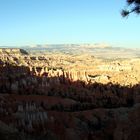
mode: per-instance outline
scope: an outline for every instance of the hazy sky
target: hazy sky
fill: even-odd
[[[0,46],[5,45],[24,45],[41,44],[54,43],[52,44],[61,43],[98,43],[103,42],[108,43],[114,46],[123,47],[140,47],[140,27],[139,29],[140,21],[140,16],[134,15],[130,15],[129,19],[123,19],[120,14],[121,9],[124,8],[126,0],[0,0]]]

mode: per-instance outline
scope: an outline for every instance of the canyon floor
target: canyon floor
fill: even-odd
[[[6,48],[0,49],[0,139],[3,140],[47,140],[124,140],[140,140],[140,83],[140,60],[138,52],[127,49],[127,51],[123,50],[111,50],[110,48],[98,50],[97,48],[95,53],[89,48],[83,48],[79,51],[78,47],[70,51],[71,46],[67,50],[59,48],[59,51],[55,49],[45,49],[39,50],[32,48],[26,50],[20,49],[10,49]]]

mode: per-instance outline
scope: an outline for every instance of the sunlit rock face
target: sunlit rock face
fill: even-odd
[[[5,48],[1,49],[0,50],[0,64],[3,68],[4,65],[11,64],[15,66],[24,66],[29,68],[31,73],[37,76],[42,76],[46,75],[49,77],[54,77],[58,76],[58,77],[62,76],[73,81],[80,80],[84,81],[87,83],[92,82],[105,83],[105,84],[110,82],[115,83],[113,84],[118,83],[122,85],[130,85],[136,84],[140,82],[139,69],[140,63],[140,59],[136,59],[136,58],[129,60],[131,59],[123,59],[119,60],[111,59],[104,60],[102,59],[96,58],[89,54],[74,55],[70,54],[56,53],[42,53],[44,54],[39,53],[33,54],[31,53],[29,54],[25,51],[21,49],[11,49]]]
[[[11,76],[18,75],[18,73],[26,74],[29,73],[35,76],[44,77],[57,77],[55,82],[59,83],[60,82],[59,77],[63,77],[72,81],[76,81],[78,80],[83,81],[87,83],[102,83],[106,84],[111,82],[112,83],[116,84],[118,83],[122,85],[132,85],[136,84],[140,82],[139,69],[140,63],[140,59],[136,59],[128,60],[127,59],[121,60],[106,60],[98,59],[89,55],[82,54],[77,56],[73,55],[60,53],[56,54],[50,53],[44,53],[41,57],[41,54],[29,54],[25,51],[21,49],[11,49],[5,48],[1,49],[0,50],[0,64],[1,68],[0,71],[9,74],[9,73],[14,74]],[[16,88],[17,83],[16,85],[12,85],[12,89]],[[9,64],[12,67],[8,67]]]
[[[0,55],[0,135],[9,137],[9,139],[31,139],[36,140],[40,139],[71,140],[95,140],[108,140],[112,139],[117,140],[140,140],[139,130],[140,131],[139,123],[140,125],[140,98],[139,71],[140,61],[139,59],[131,60],[105,60],[97,59],[88,55],[75,56],[66,54],[46,54],[41,56],[41,54],[28,54],[22,53],[16,50],[7,50],[7,52],[2,52]]]
[[[40,73],[36,72],[37,75],[44,75],[42,74],[47,73],[49,77],[58,77],[62,76],[66,78],[67,79],[69,79],[73,81],[81,80],[87,82],[88,82],[88,77],[85,71],[81,71],[71,70],[67,71],[60,69],[52,70],[54,69],[49,70],[44,68],[42,69],[41,69]]]

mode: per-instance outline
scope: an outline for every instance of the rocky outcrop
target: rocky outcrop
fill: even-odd
[[[96,82],[105,83],[105,84],[110,82],[115,83],[113,84],[119,83],[122,85],[132,85],[136,84],[140,82],[139,73],[139,68],[140,64],[139,59],[133,61],[125,60],[105,60],[97,59],[89,55],[77,55],[77,56],[61,54],[30,54],[27,55],[26,51],[25,51],[21,49],[7,49],[2,48],[4,49],[0,49],[0,64],[3,68],[3,66],[8,64],[16,66],[24,66],[29,68],[31,73],[34,75],[39,76],[57,77],[61,77],[61,76],[73,81],[80,80],[84,81],[87,83],[92,82],[92,83]]]
[[[57,139],[55,140],[78,139],[91,140],[93,139],[108,140],[112,139],[117,140],[128,140],[133,139],[135,140],[140,139],[139,133],[140,129],[139,125],[140,121],[139,117],[140,115],[140,92],[140,86],[138,82],[139,76],[139,64],[135,61],[131,64],[125,65],[126,62],[117,62],[107,63],[100,60],[95,60],[94,66],[89,66],[93,64],[88,58],[84,61],[88,64],[83,65],[81,57],[75,58],[73,57],[67,58],[58,55],[52,56],[17,55],[16,52],[12,54],[9,50],[7,52],[3,52],[0,56],[0,135],[1,133],[1,129],[10,133],[17,133],[25,139],[29,134],[34,140],[39,139]],[[99,70],[99,66],[104,66]],[[133,66],[132,70],[129,66]]]
[[[16,54],[14,55],[18,54],[23,55],[21,54],[25,55],[29,55],[28,54],[25,50],[17,48],[0,48],[0,53],[3,54],[10,54],[8,55],[12,54]]]

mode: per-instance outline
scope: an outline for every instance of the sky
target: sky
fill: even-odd
[[[67,43],[65,44],[74,43],[107,43],[115,47],[131,47],[140,48],[140,36],[139,38],[140,30],[139,26],[140,24],[140,16],[133,14],[126,18],[122,18],[120,14],[121,9],[125,7],[126,3],[124,2],[127,0],[0,0],[0,46],[20,46],[40,44],[60,44]]]

